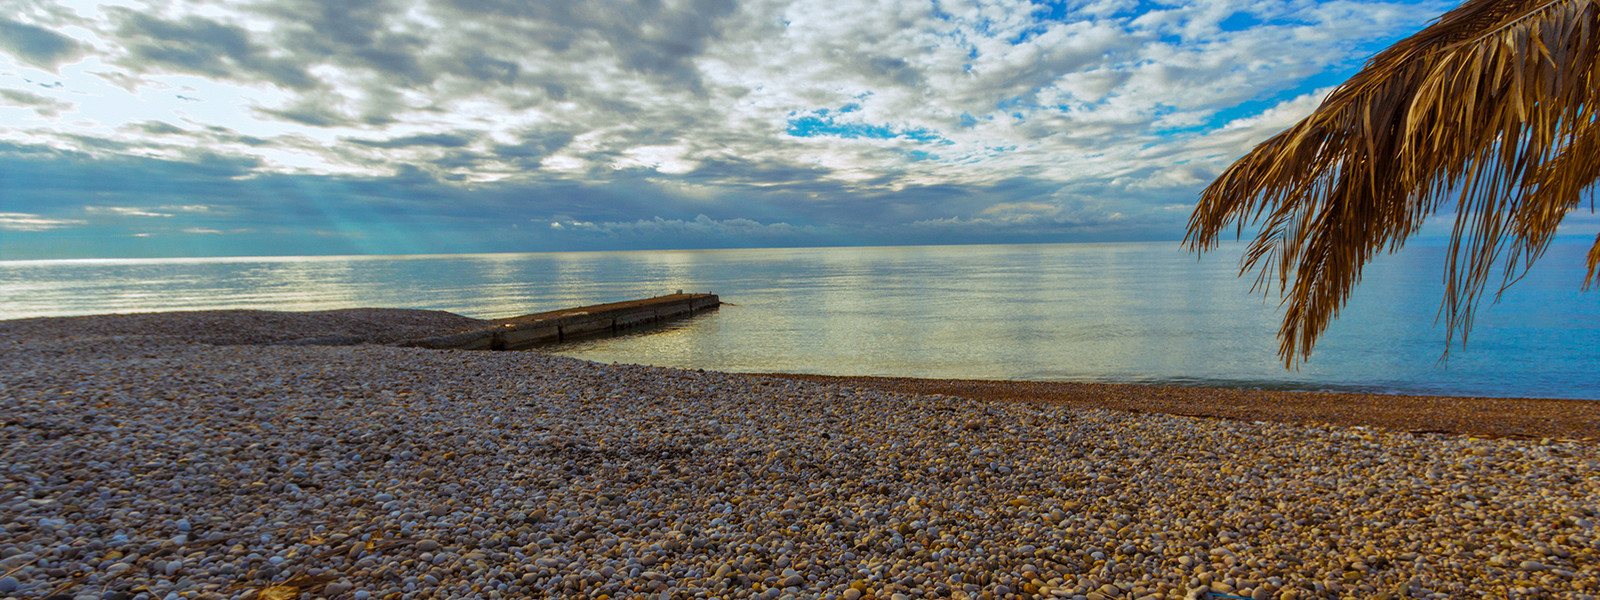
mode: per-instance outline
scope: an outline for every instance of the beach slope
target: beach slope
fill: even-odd
[[[1453,434],[1131,412],[1063,403],[989,401],[852,384],[593,363],[535,353],[438,351],[365,343],[338,347],[279,344],[331,334],[382,342],[470,325],[447,313],[192,313],[186,318],[132,315],[0,322],[0,596],[100,598],[438,598],[1186,598],[1207,590],[1253,598],[1590,598],[1600,591],[1600,455],[1592,444],[1567,440],[1477,439]],[[402,335],[374,325],[393,316],[410,324]]]

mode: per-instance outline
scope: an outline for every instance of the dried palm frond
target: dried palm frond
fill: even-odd
[[[1248,225],[1261,227],[1242,259],[1241,274],[1257,269],[1256,289],[1270,293],[1274,283],[1287,308],[1279,332],[1280,356],[1288,367],[1307,357],[1318,337],[1343,306],[1365,266],[1379,250],[1395,251],[1433,214],[1451,205],[1457,213],[1444,278],[1446,294],[1440,310],[1447,323],[1446,349],[1459,331],[1464,345],[1476,302],[1498,264],[1504,265],[1501,289],[1517,279],[1545,251],[1563,217],[1588,196],[1593,211],[1594,183],[1600,174],[1600,132],[1595,124],[1600,81],[1600,0],[1469,0],[1415,35],[1379,53],[1305,119],[1254,148],[1205,189],[1190,220],[1185,242],[1195,252],[1216,248],[1219,233],[1233,223],[1240,238]],[[1587,289],[1600,263],[1599,238],[1588,255]]]

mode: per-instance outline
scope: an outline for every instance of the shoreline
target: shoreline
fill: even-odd
[[[1140,413],[1234,420],[1348,427],[1376,427],[1414,434],[1439,433],[1497,439],[1558,439],[1600,444],[1600,400],[1423,395],[1299,390],[1266,390],[1217,386],[1124,382],[1079,382],[845,375],[769,372],[734,372],[704,369],[733,377],[762,377],[845,385],[868,390],[923,395],[943,395],[982,401],[1029,402]],[[391,346],[426,337],[456,335],[524,317],[486,320],[433,310],[356,308],[318,311],[224,310],[145,312],[0,320],[0,332],[34,338],[88,334],[93,337],[146,338],[205,345],[336,345],[373,344]],[[549,347],[526,350],[543,354]]]
[[[1136,413],[1156,413],[1194,417],[1351,427],[1377,427],[1415,434],[1441,433],[1486,438],[1538,439],[1548,438],[1581,441],[1592,444],[1600,441],[1600,400],[1407,395],[1340,392],[1288,391],[1130,383],[1107,383],[854,376],[784,373],[759,373],[754,375],[921,395],[937,394],[974,400],[1044,403]]]

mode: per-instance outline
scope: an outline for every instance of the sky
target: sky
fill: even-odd
[[[155,1],[0,0],[0,259],[321,254],[387,254],[857,245],[1178,240],[1200,190],[1233,159],[1305,115],[1373,53],[1423,27],[1452,2],[1213,0],[884,0],[365,0]]]

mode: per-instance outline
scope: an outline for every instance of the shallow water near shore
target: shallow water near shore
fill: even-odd
[[[0,262],[0,318],[202,309],[320,310],[359,307],[436,309],[485,319],[683,291],[716,291],[730,306],[647,334],[590,340],[558,348],[556,353],[593,360],[742,372],[779,372],[952,378],[1102,381],[1423,394],[1600,399],[1600,291],[1581,292],[1584,244],[1562,241],[1494,306],[1486,297],[1466,348],[1454,347],[1443,365],[1444,330],[1435,324],[1441,294],[1442,247],[1417,244],[1375,263],[1308,363],[1290,372],[1276,359],[1277,300],[1249,294],[1251,280],[1237,278],[1237,246],[1197,259],[1172,242],[1150,243],[673,251],[414,256],[235,258]]]

